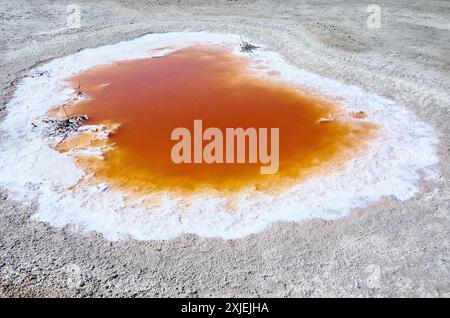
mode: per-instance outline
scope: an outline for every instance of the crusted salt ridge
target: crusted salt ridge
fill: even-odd
[[[297,68],[285,62],[279,54],[265,50],[264,46],[250,54],[255,62],[268,68],[253,68],[262,76],[269,76],[276,70],[280,81],[286,81],[327,98],[344,100],[341,105],[344,111],[362,111],[369,116],[370,121],[381,125],[381,137],[371,143],[364,155],[346,163],[346,167],[324,176],[315,176],[278,194],[255,193],[251,190],[243,191],[234,199],[235,212],[229,213],[227,208],[228,198],[216,192],[198,194],[188,198],[169,192],[149,194],[147,198],[126,200],[126,194],[112,189],[103,183],[96,186],[88,186],[80,181],[88,175],[78,167],[68,153],[59,153],[50,147],[42,125],[32,126],[31,123],[39,122],[52,107],[63,104],[77,93],[65,81],[72,76],[94,66],[118,61],[165,55],[177,49],[198,43],[206,43],[234,48],[234,53],[245,55],[239,51],[239,35],[200,33],[187,33],[150,34],[130,41],[81,51],[75,54],[49,62],[33,71],[48,72],[49,76],[26,77],[19,84],[12,100],[7,106],[8,114],[0,125],[4,140],[0,146],[0,186],[9,189],[13,197],[30,204],[36,203],[37,209],[32,218],[57,226],[72,225],[79,230],[100,232],[108,239],[131,237],[138,239],[170,239],[185,233],[192,233],[207,237],[237,238],[261,231],[274,222],[285,221],[299,221],[315,218],[333,219],[345,215],[354,208],[370,204],[385,196],[392,196],[404,201],[418,192],[419,171],[430,180],[439,177],[433,167],[438,161],[435,147],[438,142],[435,132],[430,126],[418,120],[406,107],[357,87],[343,84]],[[152,207],[138,203],[153,197],[158,201]]]

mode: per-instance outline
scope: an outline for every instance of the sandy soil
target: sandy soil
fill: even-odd
[[[254,39],[281,53],[291,63],[314,72],[343,82],[360,86],[405,104],[423,120],[431,124],[440,134],[441,179],[438,183],[423,182],[422,193],[404,203],[390,198],[336,221],[315,220],[301,224],[277,224],[260,234],[237,240],[205,239],[190,235],[171,241],[128,241],[110,242],[95,234],[81,235],[68,228],[58,229],[30,219],[33,210],[9,199],[5,188],[0,194],[0,296],[330,296],[450,296],[450,185],[449,181],[450,127],[450,44],[448,40],[450,1],[377,1],[383,11],[381,29],[367,29],[366,5],[356,0],[344,0],[331,5],[323,1],[212,1],[208,4],[204,1],[78,1],[82,11],[82,24],[80,29],[66,29],[66,7],[71,1],[0,1],[0,6],[0,110],[0,116],[5,114],[5,106],[12,96],[17,82],[35,65],[82,49],[125,40],[150,32],[187,31],[209,31],[237,33]]]

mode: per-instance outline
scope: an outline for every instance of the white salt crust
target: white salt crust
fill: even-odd
[[[119,61],[164,55],[180,48],[199,43],[233,47],[235,54],[246,55],[239,52],[239,36],[228,34],[180,33],[150,34],[130,41],[84,50],[69,56],[54,60],[34,70],[20,82],[13,98],[7,106],[7,115],[0,125],[3,140],[0,146],[0,186],[9,190],[12,197],[27,204],[35,204],[37,208],[33,218],[58,227],[70,225],[81,231],[96,231],[113,240],[131,237],[140,240],[175,238],[184,233],[191,233],[206,237],[237,238],[262,231],[276,221],[301,221],[313,218],[334,219],[345,215],[355,208],[365,206],[385,196],[392,196],[404,201],[418,192],[418,182],[421,176],[433,180],[439,176],[432,166],[439,162],[436,152],[437,136],[430,126],[420,121],[403,106],[357,87],[342,84],[289,65],[278,53],[268,51],[263,47],[250,55],[269,69],[255,69],[262,77],[275,70],[281,72],[279,80],[291,82],[301,88],[316,92],[327,98],[344,98],[342,106],[345,111],[365,111],[370,121],[380,125],[380,137],[370,143],[370,147],[362,156],[349,161],[343,169],[327,175],[313,177],[277,195],[259,193],[255,196],[252,190],[239,193],[233,214],[228,212],[227,205],[228,199],[217,192],[197,194],[186,203],[185,198],[165,191],[159,205],[149,208],[135,200],[125,199],[126,194],[112,189],[103,182],[95,187],[83,185],[78,181],[90,177],[74,161],[70,154],[62,154],[52,149],[41,125],[33,129],[32,122],[40,123],[47,111],[73,97],[75,93],[66,80],[77,73],[98,65]],[[46,70],[49,75],[30,76]],[[148,193],[149,198],[160,194]]]

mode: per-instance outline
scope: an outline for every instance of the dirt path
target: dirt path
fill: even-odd
[[[7,191],[0,192],[0,296],[445,296],[450,297],[450,185],[449,181],[450,127],[450,44],[445,39],[450,29],[448,18],[450,3],[446,1],[398,1],[394,4],[386,1],[378,1],[382,11],[381,29],[368,29],[366,6],[355,0],[341,1],[339,7],[306,1],[214,1],[214,5],[201,5],[202,1],[186,1],[197,5],[180,7],[176,1],[77,1],[81,9],[81,29],[66,29],[67,5],[71,2],[0,0],[0,108],[4,107],[11,97],[16,83],[36,64],[86,48],[113,43],[151,32],[185,31],[210,31],[236,33],[263,43],[282,54],[292,64],[345,83],[358,85],[405,104],[440,133],[441,179],[438,184],[423,183],[423,192],[405,203],[389,198],[340,220],[330,222],[318,220],[302,224],[279,224],[260,234],[237,240],[217,240],[188,236],[170,241],[132,241],[108,242],[98,235],[80,235],[68,228],[57,229],[32,220],[33,210],[9,199]]]

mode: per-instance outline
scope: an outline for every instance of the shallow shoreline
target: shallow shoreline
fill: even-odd
[[[81,30],[64,30],[65,23],[60,14],[65,12],[65,5],[43,1],[32,3],[21,1],[8,4],[4,14],[7,45],[1,49],[1,106],[5,105],[12,95],[16,83],[33,65],[86,48],[117,42],[150,32],[187,31],[225,31],[267,41],[292,64],[348,84],[355,84],[404,104],[424,121],[432,125],[440,134],[441,180],[436,184],[423,183],[423,192],[404,203],[387,198],[367,208],[355,211],[351,216],[334,221],[317,220],[301,224],[278,224],[260,234],[237,240],[204,239],[190,235],[175,240],[139,242],[133,240],[108,242],[96,234],[80,235],[68,228],[57,229],[31,219],[33,209],[9,200],[6,191],[0,194],[0,291],[1,296],[292,296],[449,296],[450,282],[446,279],[450,274],[449,245],[450,206],[449,165],[449,60],[443,53],[449,50],[449,44],[441,40],[448,31],[442,22],[449,4],[436,1],[419,8],[403,1],[394,6],[386,4],[385,26],[375,32],[365,29],[365,7],[358,8],[357,1],[348,1],[340,7],[308,6],[292,2],[293,6],[273,7],[260,2],[244,1],[231,5],[224,1],[214,6],[200,7],[154,6],[143,1],[136,5],[131,1],[80,3],[85,12]],[[71,268],[79,268],[81,283],[68,288],[67,279]],[[430,16],[430,20],[423,19],[420,14]],[[417,39],[423,43],[422,48],[416,44]]]

